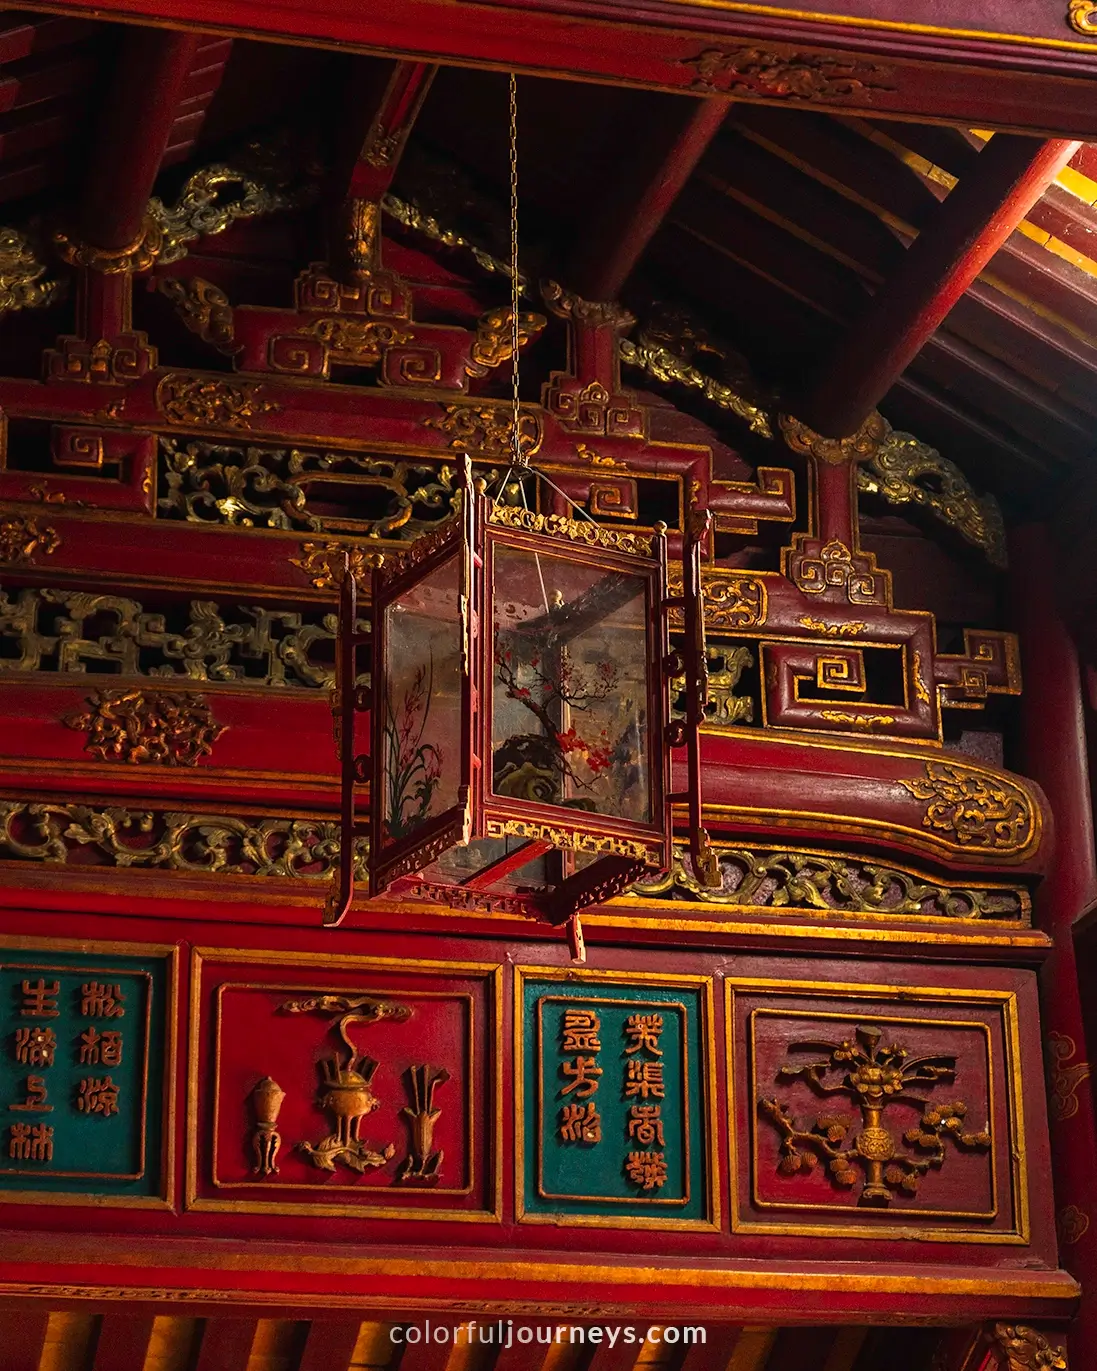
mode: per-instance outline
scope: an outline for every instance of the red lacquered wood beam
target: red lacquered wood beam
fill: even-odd
[[[1097,1140],[1072,926],[1097,897],[1093,812],[1090,799],[1083,684],[1077,650],[1056,607],[1057,590],[1053,550],[1044,526],[1032,525],[1016,530],[1011,542],[1011,587],[1022,651],[1022,735],[1026,773],[1042,786],[1050,805],[1057,835],[1057,854],[1036,897],[1036,915],[1054,940],[1054,950],[1042,968],[1042,1012],[1051,1076],[1050,1134],[1057,1213],[1077,1221],[1069,1225],[1078,1236],[1061,1245],[1060,1259],[1083,1287],[1083,1301],[1071,1335],[1079,1366],[1088,1366],[1097,1337]],[[1084,1226],[1076,1220],[1079,1213],[1088,1221]]]
[[[599,301],[616,299],[704,153],[723,122],[731,101],[720,96],[695,101],[673,100],[665,122],[651,140],[638,140],[636,153],[616,185],[607,190],[601,215],[584,229],[582,240],[564,277],[582,297]]]
[[[367,225],[362,209],[378,202],[391,186],[405,145],[437,71],[435,65],[411,61],[385,62],[383,75],[378,73],[376,61],[358,58],[352,61],[345,99],[340,138],[328,184],[332,236],[331,264],[345,276],[367,270],[367,253],[363,237],[379,236],[377,210]]]
[[[86,170],[83,198],[79,209],[78,232],[82,240],[100,249],[116,252],[139,238],[149,196],[170,138],[180,97],[190,74],[202,35],[168,30],[132,28],[124,35],[113,80],[108,90]]]
[[[405,1345],[395,1365],[399,1371],[446,1371],[453,1350],[449,1343],[441,1344],[422,1342]],[[406,1329],[414,1334],[417,1329],[425,1335],[429,1330],[432,1334],[440,1319],[422,1324],[409,1324]],[[441,1326],[450,1329],[449,1323]]]
[[[960,181],[910,248],[899,270],[883,285],[795,410],[802,420],[826,436],[839,437],[854,433],[902,374],[953,307],[1081,145],[1067,140],[1036,141],[999,133],[980,153],[976,169]]]

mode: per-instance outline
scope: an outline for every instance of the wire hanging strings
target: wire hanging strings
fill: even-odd
[[[511,71],[509,78],[509,163],[510,185],[510,258],[511,292],[512,399],[513,453],[512,465],[521,467],[523,463],[520,436],[519,347],[520,340],[519,321],[520,286],[518,255],[519,232],[518,211],[517,91],[516,75]]]

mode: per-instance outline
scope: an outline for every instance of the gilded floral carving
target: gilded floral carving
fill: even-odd
[[[208,701],[200,695],[184,693],[146,692],[139,688],[94,691],[79,711],[63,716],[66,726],[88,734],[85,751],[102,760],[192,766],[211,753],[213,744],[226,729],[215,721]]]
[[[227,381],[199,375],[169,374],[160,381],[155,396],[157,408],[169,423],[198,427],[249,429],[255,416],[280,409],[277,403],[264,397],[260,383]]]
[[[1008,1371],[1067,1371],[1066,1352],[1064,1346],[1054,1346],[1040,1333],[1028,1326],[996,1324],[994,1330],[994,1338],[1006,1359]]]
[[[932,760],[925,762],[925,776],[900,780],[899,784],[916,799],[928,802],[922,826],[947,834],[963,847],[988,849],[1004,853],[1019,850],[1032,838],[1035,820],[1034,810],[1029,796],[1016,784],[1004,776],[954,763]]]
[[[829,103],[870,104],[875,93],[894,90],[892,69],[880,65],[816,53],[792,53],[784,55],[756,47],[729,49],[712,47],[684,60],[680,64],[694,68],[693,89],[710,93],[743,93],[781,100]]]
[[[1091,1066],[1086,1060],[1076,1061],[1077,1045],[1073,1037],[1060,1032],[1052,1031],[1047,1034],[1046,1049],[1049,1083],[1049,1111],[1055,1122],[1062,1122],[1077,1115],[1080,1107],[1077,1092],[1082,1083],[1090,1077]]]
[[[18,564],[28,562],[38,555],[51,555],[61,545],[61,538],[53,527],[39,522],[38,518],[16,515],[0,516],[0,562]]]

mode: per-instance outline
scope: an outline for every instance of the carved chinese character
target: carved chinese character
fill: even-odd
[[[664,1098],[663,1063],[646,1061],[634,1058],[627,1063],[627,1074],[625,1084],[625,1098],[638,1096],[646,1100],[649,1096],[660,1099]]]
[[[633,1054],[642,1050],[649,1052],[655,1056],[663,1056],[662,1052],[658,1045],[660,1035],[663,1030],[664,1022],[661,1014],[633,1014],[628,1017],[625,1026],[625,1033],[631,1044],[625,1048],[626,1054]]]
[[[9,1137],[9,1157],[14,1160],[43,1162],[53,1160],[53,1127],[44,1124],[34,1125],[18,1123],[10,1126]]]
[[[91,982],[81,985],[81,1016],[102,1018],[121,1017],[125,1014],[124,999],[120,985],[116,984],[112,985]]]
[[[116,1030],[106,1030],[99,1034],[94,1027],[90,1027],[79,1037],[80,1049],[79,1064],[84,1065],[100,1065],[114,1067],[120,1066],[122,1061],[123,1038],[121,1032]]]
[[[598,1015],[590,1010],[565,1009],[563,1016],[563,1036],[562,1051],[566,1053],[583,1053],[600,1051],[601,1043],[599,1038],[600,1022]]]
[[[559,1125],[559,1137],[562,1142],[581,1142],[591,1144],[601,1141],[601,1119],[594,1101],[590,1102],[584,1106],[579,1104],[566,1105],[561,1109]]]
[[[9,1110],[23,1112],[52,1112],[53,1106],[47,1103],[47,1086],[44,1078],[36,1075],[27,1076],[26,1086],[27,1098],[23,1103],[9,1105]]]
[[[77,1107],[81,1112],[105,1117],[119,1112],[117,1106],[119,1088],[108,1075],[104,1078],[85,1078],[80,1081]]]
[[[55,997],[61,992],[58,980],[48,984],[40,977],[35,984],[24,978],[21,987],[23,1001],[20,1012],[23,1017],[57,1017],[59,1013]]]
[[[25,1065],[42,1066],[53,1066],[56,1046],[56,1037],[52,1029],[35,1026],[18,1028],[15,1033],[15,1055],[17,1062]]]
[[[629,1181],[645,1190],[661,1188],[667,1181],[667,1170],[664,1154],[660,1152],[640,1151],[627,1154],[625,1167]]]
[[[575,1089],[578,1098],[584,1099],[594,1094],[598,1088],[598,1079],[603,1073],[602,1068],[598,1066],[595,1058],[580,1056],[571,1061],[565,1061],[560,1065],[564,1075],[573,1079],[560,1090],[560,1095],[566,1095]]]
[[[634,1139],[644,1146],[649,1146],[656,1142],[661,1146],[665,1145],[664,1129],[661,1117],[661,1107],[657,1105],[635,1105],[630,1107],[628,1125],[628,1137]]]

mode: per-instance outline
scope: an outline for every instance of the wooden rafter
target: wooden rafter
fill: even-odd
[[[839,436],[854,432],[885,395],[1010,234],[1075,153],[1080,145],[1063,139],[1044,142],[999,135],[981,153],[976,170],[960,181],[928,226],[913,243],[901,267],[876,294],[860,318],[853,323],[843,343],[807,389],[797,409],[805,422],[826,435]]]

